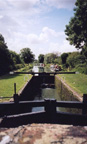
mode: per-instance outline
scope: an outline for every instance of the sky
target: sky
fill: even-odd
[[[75,47],[70,45],[68,40],[67,42],[66,37],[64,30],[67,23],[68,25],[70,20],[74,15],[73,9],[75,6],[75,1],[77,0],[0,0],[0,32],[4,37],[7,44],[8,48],[9,49],[18,53],[20,53],[21,48],[30,48],[33,53],[36,57],[37,59],[39,54],[56,53],[60,53],[77,51]]]

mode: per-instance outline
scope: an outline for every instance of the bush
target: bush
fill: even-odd
[[[80,64],[76,66],[74,70],[79,72],[82,73],[87,74],[87,68],[86,64]]]
[[[25,66],[22,64],[16,64],[15,67],[16,70],[19,69],[23,68]]]
[[[32,70],[33,66],[32,64],[27,65],[29,64],[25,64],[22,68],[17,71],[20,72],[30,72]]]
[[[87,74],[87,67],[85,67],[84,70],[84,74]]]

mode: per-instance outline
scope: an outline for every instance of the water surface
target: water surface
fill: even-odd
[[[55,88],[42,88],[40,87],[37,94],[35,94],[35,96],[34,100],[44,100],[45,98],[56,99],[58,101],[79,101],[77,99],[73,97],[73,95],[69,97],[64,97],[64,94],[63,97],[61,93],[61,95],[59,95],[58,90],[55,86]],[[66,112],[75,113],[82,113],[82,111],[77,109],[71,108],[62,108],[58,107],[57,110],[58,111]],[[44,72],[50,72],[50,69],[48,68],[43,69],[45,68],[43,68],[35,67],[36,71],[42,72],[46,71]],[[39,107],[35,108],[32,108],[32,111],[40,111],[45,109],[43,107],[37,108]]]

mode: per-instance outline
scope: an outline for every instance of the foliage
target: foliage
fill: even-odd
[[[67,74],[61,74],[63,75],[58,75],[63,79],[64,79],[67,84],[71,86],[69,87],[71,87],[76,91],[82,95],[85,93],[87,93],[87,76],[84,74],[69,74],[71,75]]]
[[[20,55],[13,51],[10,51],[7,46],[5,42],[4,38],[0,33],[0,75],[6,74],[6,73],[10,71],[20,69],[18,68],[23,68],[24,66],[24,62],[27,63],[29,63],[33,61],[34,59],[34,55],[29,48],[25,48],[21,50],[21,58]]]
[[[45,64],[47,64],[54,63],[54,64],[58,63],[58,58],[59,58],[57,54],[51,53],[49,53],[45,55],[44,58]]]
[[[24,67],[23,67],[16,71],[21,72],[31,72],[33,67],[33,64],[28,64],[30,65],[26,64],[25,63]]]
[[[80,64],[76,65],[76,67],[72,70],[74,71],[82,73],[87,74],[87,70],[86,63],[82,64]]]
[[[5,73],[9,71],[10,59],[10,53],[6,44],[3,36],[0,34],[0,75]]]
[[[14,64],[18,64],[22,63],[20,56],[20,55],[13,51],[10,51],[10,55],[11,59]]]
[[[61,55],[62,63],[63,64],[65,64],[68,56],[68,53],[64,53]]]
[[[10,67],[9,65],[11,71],[12,70],[16,70],[23,67],[23,62],[20,57],[20,55],[13,51],[9,51],[10,53]]]
[[[72,70],[76,71],[79,71],[81,73],[87,74],[87,70],[86,66],[87,68],[86,64],[85,57],[82,53],[83,52],[73,52],[71,53],[63,53],[61,56],[62,63],[63,65],[62,64],[63,70],[64,71],[68,71],[66,70],[71,71],[69,70],[74,71]]]
[[[38,57],[38,59],[39,63],[43,63],[44,61],[44,55],[42,54],[41,53]]]
[[[85,57],[78,52],[73,52],[70,54],[69,55],[66,62],[67,62],[68,66],[72,68],[74,68],[76,65],[81,64],[85,62]]]
[[[33,53],[31,52],[30,48],[25,48],[21,49],[20,53],[21,51],[20,55],[23,60],[24,60],[24,62],[28,64],[29,63],[33,62],[34,61],[34,57],[35,57]]]
[[[67,63],[70,67],[74,68],[72,67],[75,67],[77,60],[77,58],[79,54],[78,52],[74,52],[70,54],[69,55],[67,59]]]
[[[71,42],[69,43],[73,45],[78,49],[82,49],[80,50],[85,51],[86,49],[86,57],[87,59],[87,0],[81,1],[83,0],[77,0],[75,4],[76,6],[74,10],[75,11],[73,19],[72,17],[68,25],[66,25],[65,35],[66,34],[68,36],[67,39],[68,40]]]

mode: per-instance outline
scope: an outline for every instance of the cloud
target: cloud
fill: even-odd
[[[15,31],[15,33],[13,30],[12,34],[10,30],[10,39],[7,35],[6,37],[6,41],[9,49],[13,50],[14,52],[14,50],[19,53],[21,51],[19,50],[26,47],[30,47],[33,52],[36,56],[37,58],[38,56],[38,54],[43,53],[45,54],[50,52],[59,51],[59,49],[58,51],[59,45],[56,41],[55,44],[53,39],[55,39],[57,41],[61,34],[62,35],[65,33],[61,32],[56,32],[56,31],[52,29],[47,27],[43,27],[41,31],[41,33],[37,34],[33,33],[27,34],[23,34],[25,33]]]
[[[65,39],[60,47],[60,51],[61,53],[66,52],[70,52],[77,51],[77,50],[74,46],[69,44],[69,41],[66,40]]]
[[[57,43],[51,43],[50,45],[50,49],[52,52],[53,48],[52,47],[54,47],[54,49],[58,51],[59,52],[63,53],[66,52],[66,53],[69,52],[77,51],[77,50],[72,44],[71,46],[67,40],[63,40],[63,42],[61,44]]]
[[[0,10],[1,14],[6,15],[8,14],[10,16],[14,16],[18,17],[19,15],[21,16],[25,15],[23,16],[30,15],[34,15],[40,13],[40,11],[41,11],[39,7],[40,3],[40,0],[0,0]]]
[[[58,38],[59,36],[63,36],[64,34],[64,32],[57,32],[54,30],[47,27],[43,27],[41,33],[39,35],[33,34],[33,33],[28,35],[28,38],[31,43],[34,44],[47,43],[48,41],[52,41],[50,40],[55,37]]]
[[[49,52],[47,53],[54,52],[60,52],[59,49],[60,45],[59,47],[59,43],[55,42],[57,43],[51,42],[49,45]]]
[[[8,11],[11,12],[11,10],[14,11],[13,13],[25,11],[27,14],[27,11],[29,16],[29,14],[31,15],[36,13],[40,13],[44,12],[44,13],[50,10],[52,10],[52,7],[54,7],[58,9],[63,8],[69,9],[73,9],[76,0],[0,0],[0,10],[4,11],[4,12]]]
[[[46,4],[51,7],[55,7],[59,9],[61,8],[72,9],[73,9],[74,5],[76,1],[77,0],[46,0]]]
[[[56,37],[64,35],[64,32],[57,32],[54,30],[50,28],[46,27],[45,26],[42,30],[42,32],[47,34],[48,36],[52,36]]]
[[[37,7],[35,8],[39,7],[40,9],[42,5],[42,7],[45,6],[46,8],[46,4],[47,5],[51,7],[62,8],[66,8],[70,9],[71,8],[72,9],[73,8],[76,1],[77,0],[7,0],[3,1],[1,0],[0,3],[0,8],[6,8],[6,4],[10,9],[11,7],[14,8],[21,10],[28,10],[33,7]]]
[[[0,15],[0,19],[4,18],[2,17],[4,16]]]
[[[30,47],[34,54],[37,55],[41,53],[46,53],[54,51],[61,51],[66,50],[69,46],[64,42],[62,41],[65,39],[65,35],[63,31],[64,30],[63,28],[65,24],[66,23],[62,24],[61,22],[61,26],[56,23],[58,20],[58,16],[56,12],[58,11],[54,11],[54,8],[60,9],[58,8],[64,8],[68,9],[73,7],[74,5],[75,0],[0,0],[0,32],[4,37],[9,49],[13,50],[19,53],[22,48],[26,47]],[[53,11],[53,13],[55,12],[55,20],[53,15],[51,15]],[[62,16],[63,19],[66,18]],[[64,48],[65,46],[66,48],[66,49]]]
[[[17,31],[20,27],[19,23],[17,22],[19,21],[17,21],[13,18],[6,15],[5,16],[1,16],[0,19],[0,33],[4,36],[6,37],[4,38],[8,37],[6,38],[11,38],[14,31]]]
[[[43,33],[45,33],[49,36],[55,36],[56,38],[57,34],[58,33],[54,32],[56,31],[47,27],[44,27],[42,30]]]
[[[34,34],[29,34],[27,38],[30,42],[30,43],[35,44],[37,44],[41,43],[40,37],[38,35]]]
[[[7,5],[6,1],[2,0],[0,0],[0,10],[4,10],[7,6]]]
[[[14,32],[13,31],[12,36],[9,40],[9,36],[6,40],[9,50],[10,49],[19,53],[22,48],[29,47],[34,54],[35,54],[36,58],[38,58],[38,55],[42,53],[43,54],[45,54],[53,52],[58,52],[62,53],[67,52],[71,52],[76,51],[76,48],[73,46],[69,45],[69,42],[63,39],[62,38],[62,42],[61,44],[59,40],[58,42],[58,37],[55,37],[56,40],[55,43],[52,37],[49,37],[48,33],[46,33],[48,31],[44,31],[46,32],[44,33],[43,32],[44,27],[39,35],[33,34],[35,33],[31,34],[33,33],[29,34],[25,34],[18,32]],[[47,42],[47,38],[49,39]],[[45,36],[46,34],[46,38]]]
[[[38,0],[21,0],[23,1],[19,0],[14,1],[16,0],[7,0],[7,3],[11,5],[9,6],[11,6],[18,9],[23,10],[27,10],[34,6],[39,4],[40,1]]]

